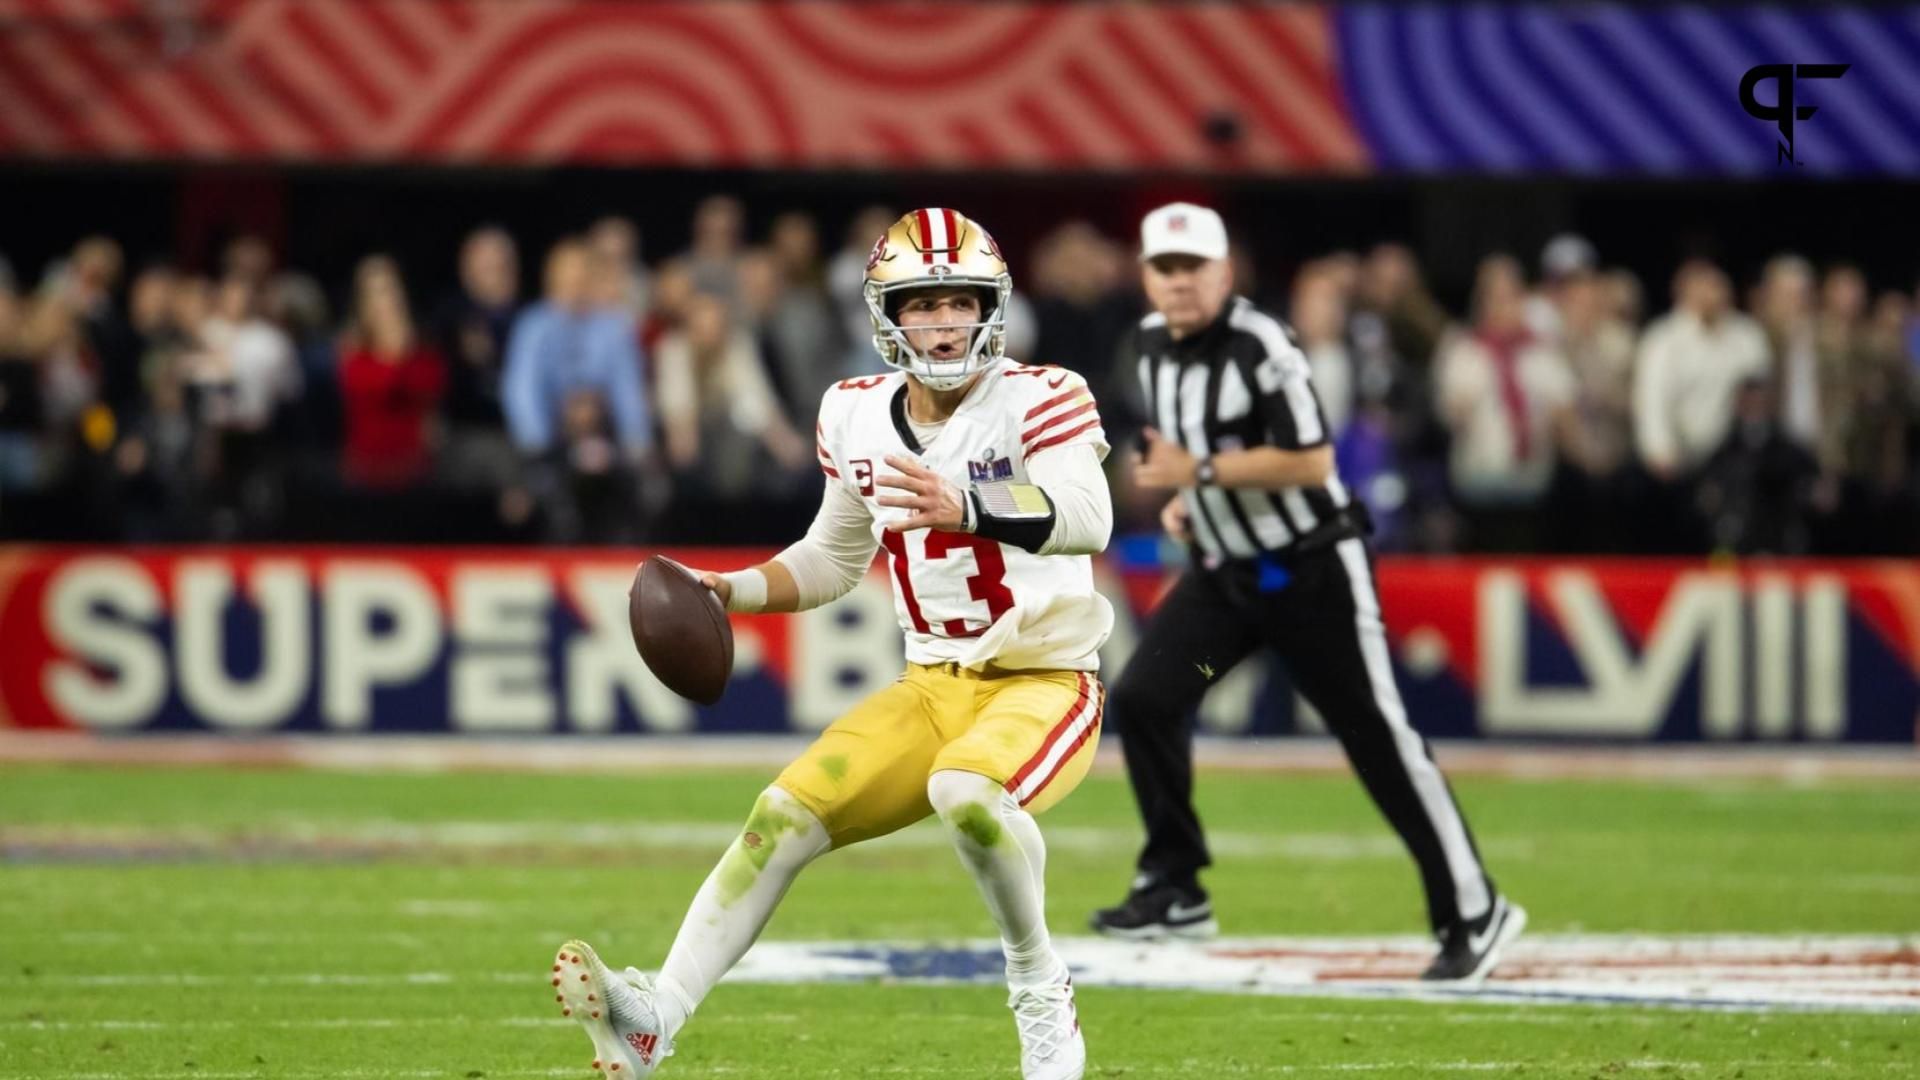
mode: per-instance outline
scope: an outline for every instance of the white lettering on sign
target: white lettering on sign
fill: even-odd
[[[542,733],[554,730],[556,706],[550,684],[550,667],[547,656],[548,612],[554,596],[546,571],[538,565],[463,565],[455,570],[452,580],[453,634],[457,647],[450,671],[450,720],[460,730],[495,733]]]
[[[47,590],[43,617],[53,645],[80,659],[50,662],[44,673],[44,688],[51,702],[68,717],[89,727],[106,730],[133,729],[151,720],[164,704],[169,686],[165,653],[143,625],[159,619],[162,609],[160,592],[143,567],[131,560],[103,557],[74,560],[58,570]],[[96,669],[112,673],[103,677]]]
[[[329,566],[323,576],[324,639],[322,716],[330,727],[364,729],[371,720],[374,688],[400,685],[416,679],[431,666],[443,643],[441,619],[434,596],[423,576],[401,564],[377,562],[341,562]],[[377,633],[372,622],[376,614],[385,615],[388,627]]]
[[[1586,682],[1580,686],[1532,686],[1527,683],[1527,596],[1524,578],[1515,571],[1487,571],[1479,581],[1480,721],[1483,734],[1595,736],[1642,739],[1655,735],[1673,708],[1687,670],[1699,660],[1701,734],[1708,739],[1783,738],[1792,734],[1794,697],[1791,679],[1800,672],[1803,732],[1811,738],[1832,739],[1843,735],[1845,708],[1845,589],[1840,580],[1812,577],[1803,585],[1799,616],[1802,645],[1799,665],[1794,664],[1795,613],[1792,583],[1784,575],[1766,575],[1746,588],[1735,575],[1712,572],[1678,574],[1637,657],[1591,573],[1567,568],[1546,574],[1546,597]]]
[[[259,669],[250,679],[234,679],[227,667],[228,644],[224,630],[226,610],[235,597],[234,567],[219,559],[192,559],[180,561],[175,570],[175,657],[182,696],[187,707],[214,727],[252,731],[272,729],[296,711],[309,690],[311,678],[310,584],[303,566],[292,562],[261,562],[252,568],[246,597],[260,614]]]

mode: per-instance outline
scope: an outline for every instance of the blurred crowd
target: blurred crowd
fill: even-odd
[[[507,230],[481,226],[463,241],[446,295],[418,296],[395,256],[368,254],[346,282],[323,282],[286,265],[257,237],[234,239],[210,273],[156,262],[130,268],[114,240],[90,236],[29,283],[0,262],[0,537],[134,542],[776,543],[805,529],[822,483],[806,438],[827,383],[880,370],[860,289],[868,250],[895,212],[878,206],[855,215],[830,251],[812,215],[781,213],[755,238],[739,201],[716,195],[695,208],[688,250],[649,261],[632,222],[611,216],[539,253],[538,271]],[[1275,275],[1245,243],[1235,248],[1238,289],[1289,318],[1309,359],[1347,483],[1371,506],[1384,549],[1423,552],[1908,554],[1920,547],[1920,294],[1873,287],[1858,269],[1780,254],[1745,281],[1699,259],[1654,282],[1608,266],[1588,239],[1563,234],[1536,253],[1486,255],[1463,311],[1441,304],[1406,246],[1326,253]],[[1122,522],[1150,530],[1157,501],[1132,490],[1124,467],[1138,424],[1131,333],[1142,307],[1130,241],[1073,221],[1039,239],[1018,263],[1007,350],[1018,360],[1065,365],[1088,376],[1119,452],[1111,460]]]

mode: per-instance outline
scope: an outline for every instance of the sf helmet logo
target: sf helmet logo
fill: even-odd
[[[887,246],[887,235],[883,233],[872,248],[866,264],[866,270],[870,271],[886,258]]]
[[[1768,64],[1754,67],[1745,73],[1739,87],[1739,101],[1744,110],[1755,119],[1775,122],[1784,141],[1778,147],[1776,160],[1803,164],[1794,157],[1794,127],[1796,120],[1810,120],[1819,109],[1813,105],[1794,106],[1795,79],[1838,79],[1849,70],[1851,64]],[[1777,91],[1773,105],[1762,104],[1755,96],[1756,85],[1767,80],[1775,81]]]
[[[1006,261],[997,242],[983,227],[979,229],[989,254],[994,258],[1002,262]]]

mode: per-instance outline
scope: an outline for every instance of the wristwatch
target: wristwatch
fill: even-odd
[[[1197,486],[1214,486],[1216,482],[1216,469],[1211,457],[1198,459],[1195,469],[1195,480]]]

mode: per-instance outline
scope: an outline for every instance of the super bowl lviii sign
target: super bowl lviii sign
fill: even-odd
[[[542,734],[817,730],[901,671],[893,598],[878,572],[836,605],[795,616],[736,616],[735,678],[719,704],[699,708],[667,691],[637,660],[628,632],[625,594],[641,552],[550,553],[452,550],[0,548],[0,727],[127,733],[151,731]],[[1920,698],[1920,571],[1906,563],[1770,563],[1726,569],[1677,562],[1506,560],[1384,561],[1379,575],[1398,678],[1414,723],[1431,736],[1547,739],[1914,742]],[[1218,732],[1277,734],[1318,727],[1277,666],[1256,658],[1222,680],[1201,711],[1203,725]],[[1171,571],[1104,561],[1098,573],[1119,617],[1102,657],[1108,679],[1120,669]],[[727,570],[766,559],[770,551],[669,551],[688,565]]]

